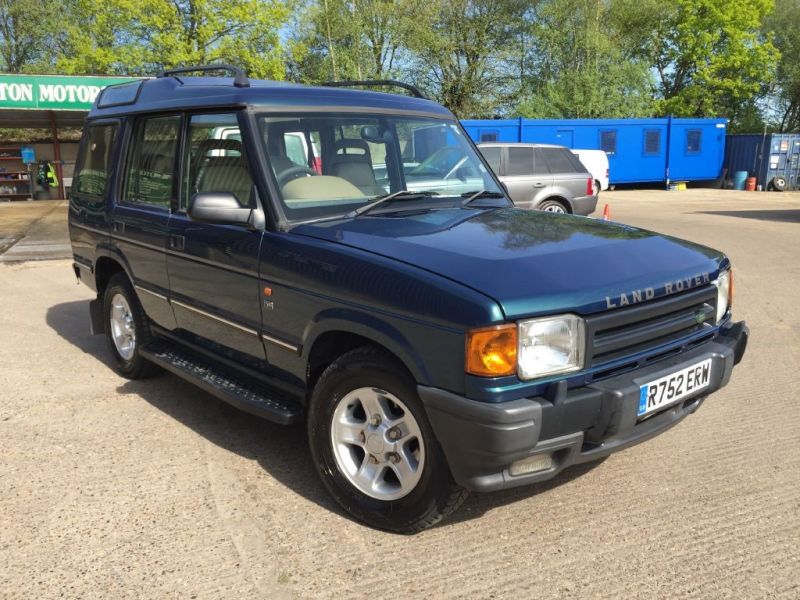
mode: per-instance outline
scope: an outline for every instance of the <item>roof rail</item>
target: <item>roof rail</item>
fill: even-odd
[[[200,65],[176,68],[163,71],[156,76],[159,78],[170,77],[174,77],[180,81],[180,79],[174,76],[184,73],[222,71],[227,71],[233,74],[234,78],[233,86],[238,87],[250,87],[250,82],[247,75],[243,69],[229,64],[219,63],[218,64]]]
[[[416,86],[403,82],[395,80],[384,79],[382,80],[356,80],[334,81],[325,82],[321,84],[322,86],[333,87],[355,87],[378,86],[396,87],[404,89],[412,93],[412,96],[423,99],[428,99]]]

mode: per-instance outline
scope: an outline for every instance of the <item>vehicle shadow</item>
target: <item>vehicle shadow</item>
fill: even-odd
[[[189,428],[217,446],[254,462],[289,489],[323,508],[343,516],[348,516],[330,497],[317,477],[309,451],[305,430],[302,425],[280,426],[238,410],[174,375],[166,373],[151,379],[126,381],[117,388],[118,393],[138,396],[182,425]],[[106,368],[112,369],[112,363],[104,336],[90,336],[88,325],[88,308],[86,300],[57,304],[47,310],[46,321],[54,332],[83,352],[92,356]],[[493,509],[543,493],[568,482],[592,469],[596,463],[572,467],[546,483],[488,494],[473,494],[456,514],[440,525],[445,526],[474,519]]]
[[[741,210],[719,211],[699,211],[694,214],[703,214],[719,216],[726,216],[750,219],[766,221],[787,222],[800,223],[800,209],[783,209],[763,210]]]

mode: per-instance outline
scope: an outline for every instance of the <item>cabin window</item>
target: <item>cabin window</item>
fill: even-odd
[[[644,154],[650,156],[659,154],[660,150],[660,130],[644,130]]]
[[[600,130],[600,149],[610,155],[615,155],[617,150],[617,134],[616,130]]]
[[[686,149],[687,153],[699,153],[701,150],[701,143],[702,131],[697,129],[693,130],[688,130],[686,137]]]

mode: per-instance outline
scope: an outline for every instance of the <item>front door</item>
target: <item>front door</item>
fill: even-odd
[[[172,304],[178,325],[178,334],[197,344],[252,362],[251,366],[262,366],[266,355],[260,337],[261,321],[261,292],[258,279],[258,260],[263,231],[240,226],[208,224],[192,221],[186,212],[194,194],[205,192],[233,193],[242,206],[256,207],[253,183],[245,157],[236,113],[213,114],[196,114],[188,116],[182,164],[181,195],[169,223],[168,250],[168,266]]]

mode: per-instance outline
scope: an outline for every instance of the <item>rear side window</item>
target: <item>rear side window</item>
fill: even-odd
[[[78,158],[79,169],[73,183],[73,191],[80,194],[100,197],[104,196],[111,169],[111,160],[118,128],[116,124],[101,124],[90,126],[87,131],[85,142]]]
[[[600,132],[600,148],[608,154],[616,154],[617,148],[617,134],[616,130],[604,130]]]
[[[699,153],[701,150],[701,140],[702,134],[701,130],[688,130],[686,140],[686,149],[688,153]]]
[[[540,148],[541,155],[545,158],[550,173],[555,174],[562,174],[580,172],[585,170],[570,151],[560,148]]]
[[[137,122],[133,138],[131,154],[126,180],[125,200],[132,203],[169,208],[175,189],[175,161],[180,135],[181,119],[178,115],[143,119]]]
[[[481,147],[480,150],[482,154],[490,166],[494,173],[498,174],[500,173],[501,153],[501,148],[496,146],[491,147]]]
[[[538,147],[534,149],[534,175],[549,175],[550,173],[546,158],[542,151],[545,149]]]
[[[533,166],[534,162],[533,155],[533,147],[508,147],[508,163],[506,169],[506,175],[529,175],[533,174]]]
[[[660,130],[644,130],[644,155],[657,155],[660,150]]]

